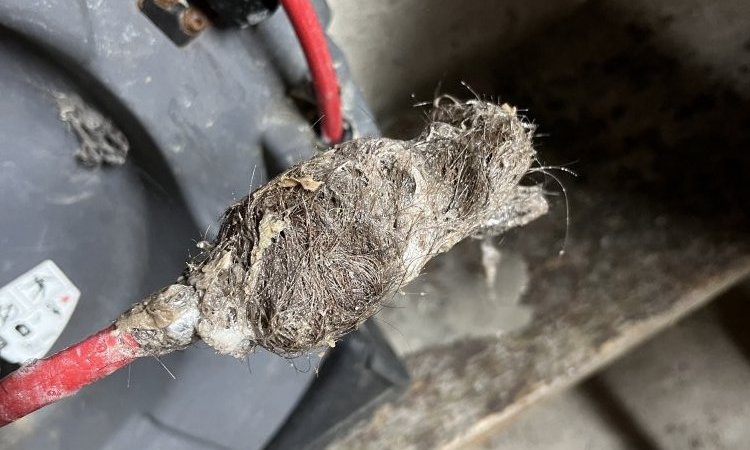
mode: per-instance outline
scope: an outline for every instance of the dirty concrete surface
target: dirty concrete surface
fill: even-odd
[[[713,304],[665,331],[580,386],[541,402],[511,421],[494,435],[483,442],[472,445],[472,449],[584,449],[743,449],[750,440],[750,430],[746,425],[750,417],[750,393],[746,388],[750,380],[750,334],[737,317],[747,317],[750,283],[745,283],[717,299]]]
[[[750,161],[745,152],[750,142],[748,96],[750,92],[750,3],[732,0],[704,4],[696,1],[632,2],[470,2],[464,7],[407,1],[368,7],[333,0],[333,34],[345,51],[388,134],[407,136],[425,120],[411,104],[430,99],[436,90],[472,96],[458,81],[465,81],[475,93],[528,107],[528,116],[540,125],[537,143],[543,165],[563,165],[578,173],[577,179],[555,171],[567,188],[570,208],[570,237],[565,245],[565,201],[555,180],[548,179],[549,190],[557,193],[550,216],[500,242],[505,281],[493,292],[480,284],[482,269],[476,242],[438,260],[422,280],[406,288],[404,298],[394,298],[379,318],[396,349],[406,356],[415,381],[401,401],[382,407],[371,421],[360,425],[336,444],[342,449],[364,441],[373,447],[389,445],[412,448],[453,447],[485,442],[525,407],[575,383],[715,297],[747,274],[750,267],[750,224],[744,201]],[[660,448],[682,448],[682,442],[656,439],[649,429],[640,442]],[[582,411],[578,400],[561,397],[559,411]],[[711,439],[697,431],[696,446]],[[600,443],[610,439],[604,431]]]

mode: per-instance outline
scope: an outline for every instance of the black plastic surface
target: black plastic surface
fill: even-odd
[[[347,336],[333,349],[327,353],[320,366],[317,377],[286,422],[269,443],[265,450],[300,449],[321,449],[341,430],[345,430],[347,425],[370,414],[376,406],[395,397],[407,387],[409,379],[407,371],[374,322],[370,320],[354,333]]]
[[[256,25],[267,19],[278,7],[278,0],[194,0],[192,3],[199,5],[210,14],[213,13],[213,17],[219,26],[236,26],[243,27],[249,25]]]

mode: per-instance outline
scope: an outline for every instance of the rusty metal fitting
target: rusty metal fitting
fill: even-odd
[[[194,7],[189,7],[180,14],[180,29],[187,35],[194,36],[201,32],[208,26],[209,22],[208,18],[201,11]]]

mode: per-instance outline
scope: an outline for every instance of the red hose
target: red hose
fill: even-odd
[[[74,394],[83,387],[101,379],[132,362],[139,354],[140,346],[130,334],[116,332],[112,326],[56,354],[23,367],[0,380],[0,427],[10,423],[40,408],[63,398]]]
[[[343,123],[339,87],[337,77],[324,33],[310,0],[281,0],[282,5],[288,16],[304,52],[311,74],[322,122],[321,126],[323,139],[332,144],[340,142],[343,137]]]

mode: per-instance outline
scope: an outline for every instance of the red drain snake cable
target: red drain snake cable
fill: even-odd
[[[280,2],[286,12],[299,40],[309,67],[314,87],[319,110],[322,117],[321,127],[323,139],[330,144],[339,143],[343,137],[343,122],[339,87],[336,73],[328,47],[325,35],[310,0],[281,0]]]
[[[74,394],[83,387],[107,376],[130,363],[142,354],[139,345],[130,334],[117,332],[113,326],[95,334],[51,356],[22,367],[0,380],[0,426],[10,423],[40,408],[63,398]]]
[[[10,423],[42,407],[75,393],[83,387],[107,376],[143,355],[137,342],[130,334],[118,332],[111,326],[56,354],[24,366],[0,380],[0,426]],[[331,144],[340,142],[343,136],[343,123],[338,80],[328,48],[326,38],[310,0],[281,0],[304,52],[311,74],[322,119],[322,133],[324,140]]]

